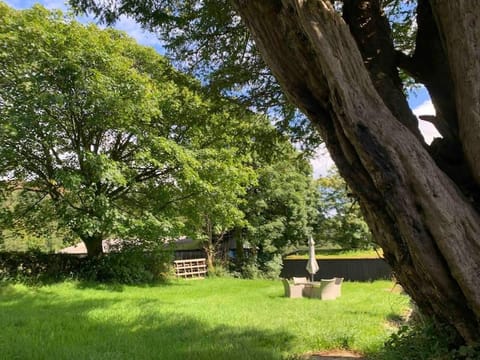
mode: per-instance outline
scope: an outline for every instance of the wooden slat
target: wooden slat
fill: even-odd
[[[190,278],[203,278],[207,272],[206,261],[205,257],[200,259],[195,259],[175,260],[174,262],[175,272],[177,277]]]

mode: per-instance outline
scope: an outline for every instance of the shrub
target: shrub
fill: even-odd
[[[243,278],[248,279],[257,279],[262,277],[262,274],[257,263],[253,261],[248,262],[242,266],[241,270],[241,274]]]
[[[233,276],[229,269],[222,264],[216,264],[214,267],[209,269],[207,274],[209,278],[210,277],[231,277]]]
[[[82,259],[78,257],[65,254],[47,254],[36,251],[24,252],[26,253],[14,252],[0,252],[0,281],[13,281],[27,283],[49,282],[62,280],[76,278],[75,274],[81,269]]]
[[[62,281],[68,279],[128,284],[134,284],[165,281],[173,275],[172,261],[173,257],[173,250],[164,248],[163,246],[150,244],[146,247],[141,244],[134,245],[130,243],[111,253],[98,257],[82,257],[66,254],[48,254],[37,252],[14,253],[4,252],[0,253],[0,281],[15,281],[29,284]]]
[[[133,284],[152,282],[153,278],[152,274],[146,269],[146,265],[142,258],[137,254],[126,252],[119,252],[106,255],[100,257],[90,258],[86,259],[79,279],[84,280],[110,283]]]
[[[271,259],[265,262],[261,268],[262,268],[262,273],[264,278],[271,279],[275,279],[279,278],[283,265],[283,263],[281,255],[277,254],[275,254]]]
[[[407,325],[400,327],[399,331],[391,336],[380,353],[375,355],[375,359],[390,360],[402,360],[406,359],[427,360],[469,360],[480,359],[480,348],[473,346],[458,346],[458,340],[449,328],[437,323],[432,320],[426,320]]]
[[[283,263],[281,256],[277,254],[267,257],[261,257],[251,256],[241,268],[241,277],[249,279],[277,279],[279,276],[282,269]]]
[[[83,275],[83,279],[103,282],[130,284],[135,284],[165,281],[173,276],[173,269],[172,265],[173,257],[173,249],[165,248],[161,243],[150,241],[145,241],[132,240],[128,241],[123,241],[111,248],[111,253],[105,256],[98,258],[89,259],[89,266],[86,266]]]

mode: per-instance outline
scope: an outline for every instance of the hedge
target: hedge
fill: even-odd
[[[131,284],[146,283],[166,280],[171,276],[173,255],[172,251],[157,251],[153,252],[135,251],[128,251],[105,254],[99,257],[90,257],[65,254],[50,254],[38,252],[0,252],[0,281],[11,281],[27,283],[43,283],[63,281],[69,279],[76,280]]]

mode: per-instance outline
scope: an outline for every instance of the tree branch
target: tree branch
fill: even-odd
[[[401,81],[396,67],[395,58],[395,53],[389,23],[382,11],[380,0],[345,0],[343,7],[343,18],[347,23],[360,51],[373,83],[378,93],[394,116],[408,128],[419,139],[423,139],[418,128],[418,121],[411,111],[404,95]]]

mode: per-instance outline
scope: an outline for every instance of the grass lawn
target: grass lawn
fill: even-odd
[[[219,278],[193,281],[175,281],[171,284],[147,287],[92,285],[72,282],[39,287],[26,287],[22,285],[0,285],[0,359],[244,359],[280,359],[312,351],[340,348],[350,349],[365,353],[376,352],[392,330],[389,321],[397,319],[408,307],[408,298],[392,290],[393,284],[387,281],[378,281],[371,283],[342,283],[342,297],[332,301],[323,301],[316,299],[290,299],[284,297],[281,281],[228,279]]]

